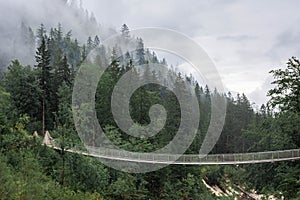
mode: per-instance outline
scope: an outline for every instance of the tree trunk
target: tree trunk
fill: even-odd
[[[62,167],[61,180],[61,184],[62,186],[64,185],[64,181],[65,173],[64,175],[65,169],[65,151],[64,136],[64,129],[62,132],[62,143],[61,147],[62,159]]]
[[[45,133],[45,94],[43,94],[42,105],[42,135],[46,134]]]

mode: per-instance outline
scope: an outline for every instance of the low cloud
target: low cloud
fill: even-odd
[[[266,104],[270,98],[268,97],[267,96],[268,91],[273,88],[273,85],[271,83],[273,80],[273,78],[270,74],[259,87],[258,87],[252,92],[248,94],[249,99],[253,102],[259,107],[263,104]]]
[[[216,38],[219,40],[227,40],[239,42],[244,41],[253,40],[258,38],[256,36],[248,35],[226,35],[224,36],[220,36]]]

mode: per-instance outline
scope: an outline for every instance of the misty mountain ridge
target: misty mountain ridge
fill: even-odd
[[[7,67],[11,60],[18,59],[24,65],[35,65],[35,50],[37,46],[36,39],[37,30],[43,23],[47,31],[52,27],[57,27],[60,23],[64,28],[64,32],[71,30],[71,34],[81,43],[85,43],[88,37],[98,35],[101,40],[117,32],[111,28],[101,26],[95,18],[93,14],[83,8],[80,0],[59,0],[47,1],[33,0],[29,1],[15,0],[7,2],[3,2],[0,8],[0,15],[1,19],[0,28],[0,36],[2,44],[0,50],[0,70],[3,71]]]

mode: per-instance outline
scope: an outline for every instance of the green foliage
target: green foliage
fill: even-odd
[[[104,195],[104,192],[108,185],[109,176],[107,170],[100,161],[91,158],[87,158],[82,156],[67,154],[66,157],[66,165],[65,184],[67,185],[75,191],[79,190],[85,192],[89,191],[90,192],[98,191],[100,193]]]
[[[8,131],[8,121],[9,111],[11,106],[10,101],[10,94],[4,91],[1,85],[0,86],[0,135],[5,132]]]
[[[115,181],[109,186],[108,191],[108,196],[109,196],[113,199],[120,199],[124,200],[137,199],[146,199],[146,195],[145,182],[144,180],[140,180],[134,175],[127,174],[123,173],[122,172],[116,181]],[[143,181],[139,183],[138,184],[139,181]]]
[[[287,62],[287,68],[283,70],[281,69],[271,71],[275,79],[272,83],[275,84],[275,88],[270,90],[268,94],[271,98],[270,102],[269,102],[272,107],[281,109],[273,116],[263,105],[259,114],[257,112],[255,119],[247,131],[246,129],[243,136],[248,143],[248,151],[259,151],[272,150],[295,149],[300,147],[300,125],[300,106],[299,102],[300,94],[299,79],[300,77],[299,62],[294,56]],[[276,194],[279,198],[282,194],[287,199],[299,198],[299,183],[300,171],[298,170],[299,166],[299,161],[295,161],[293,162],[288,162],[265,164],[260,164],[248,166],[245,166],[245,177],[251,185],[259,191],[263,191],[265,193]]]
[[[79,110],[73,107],[74,115],[86,110],[86,116],[78,121],[88,138],[88,145],[95,145],[100,140],[107,147],[108,139],[121,149],[137,152],[151,152],[162,148],[172,140],[177,132],[182,115],[179,102],[173,92],[166,88],[155,84],[147,84],[137,89],[130,98],[129,109],[130,115],[136,124],[129,128],[131,132],[142,137],[131,137],[118,128],[111,110],[111,95],[117,82],[129,70],[140,78],[150,81],[165,77],[150,70],[149,62],[167,65],[166,59],[160,61],[154,52],[144,48],[143,40],[131,38],[128,27],[124,24],[121,31],[126,43],[136,44],[136,51],[118,57],[121,50],[117,45],[111,51],[102,46],[98,36],[88,38],[87,44],[81,45],[72,37],[71,32],[64,34],[61,24],[47,32],[42,24],[38,31],[38,45],[35,68],[28,66],[24,67],[16,60],[11,63],[4,77],[3,86],[0,86],[0,199],[150,199],[228,199],[232,197],[215,197],[206,187],[202,180],[211,185],[216,185],[225,191],[227,187],[237,185],[278,196],[283,195],[289,199],[298,198],[300,194],[299,173],[299,162],[291,162],[233,166],[169,166],[157,171],[145,174],[130,174],[118,172],[103,165],[100,160],[65,151],[82,144],[75,129],[71,104],[73,80],[76,73],[85,73],[86,77],[79,83],[83,86],[90,86],[100,70],[99,66],[108,66],[98,84],[95,97],[96,101],[95,106],[99,122],[107,137],[105,140],[92,133],[91,129],[96,129],[94,124],[89,123],[91,116],[91,103],[81,104]],[[264,105],[259,112],[254,112],[248,99],[243,93],[235,98],[230,95],[221,94],[209,87],[199,85],[194,79],[170,69],[167,76],[175,80],[174,90],[182,94],[189,93],[187,86],[194,87],[199,105],[201,117],[197,134],[194,141],[186,153],[197,154],[210,124],[211,112],[211,98],[227,99],[227,108],[225,125],[220,138],[212,153],[223,153],[259,151],[299,148],[300,144],[299,89],[299,61],[294,57],[289,60],[286,70],[273,70],[275,88],[269,92],[271,106],[278,107],[283,111],[273,115]],[[167,111],[167,119],[164,127],[156,136],[145,138],[141,127],[150,123],[149,109],[155,104],[161,104]],[[41,130],[43,120],[61,150],[54,150],[40,144],[42,139],[30,136],[34,130]],[[91,50],[94,50],[96,65],[83,62]],[[92,71],[77,71],[80,63]],[[85,99],[90,91],[82,91],[80,98]],[[145,65],[139,69],[134,65]]]
[[[288,60],[287,64],[286,69],[271,70],[270,73],[272,73],[275,80],[271,83],[275,85],[275,88],[270,90],[267,95],[271,97],[270,104],[273,107],[277,107],[281,110],[283,111],[287,111],[300,112],[300,62],[297,58],[293,57],[292,58]]]
[[[279,114],[274,117],[270,116],[269,117],[261,118],[252,124],[248,130],[246,130],[243,136],[248,143],[249,148],[246,150],[251,151],[257,151],[276,150],[280,150],[298,148],[300,144],[299,139],[300,134],[299,132],[299,128],[300,119],[298,114],[286,112]]]
[[[12,106],[12,111],[16,118],[22,115],[27,114],[30,118],[30,120],[34,121],[40,119],[39,112],[39,97],[40,91],[38,86],[38,82],[36,77],[36,73],[32,69],[30,66],[23,67],[18,60],[14,60],[8,68],[8,70],[5,75],[5,79],[4,81],[6,90],[10,93],[10,97]]]

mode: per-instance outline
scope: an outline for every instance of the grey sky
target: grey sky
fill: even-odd
[[[215,63],[224,83],[229,90],[246,93],[250,99],[260,104],[266,101],[265,93],[270,87],[269,83],[272,79],[268,76],[268,71],[274,68],[283,67],[290,56],[299,56],[300,52],[300,29],[299,25],[300,19],[300,1],[294,0],[288,0],[284,1],[276,0],[249,1],[225,0],[214,0],[210,1],[202,0],[191,0],[187,1],[179,0],[154,0],[150,1],[142,0],[121,0],[117,1],[105,0],[83,0],[83,6],[94,13],[96,17],[101,24],[115,27],[117,30],[125,22],[131,29],[145,27],[156,27],[169,28],[184,33],[192,38],[203,47]]]
[[[73,35],[81,41],[85,41],[88,35],[102,34],[109,35],[115,31],[105,28],[111,26],[118,30],[124,22],[132,29],[144,27],[157,27],[173,29],[189,36],[205,49],[214,62],[227,88],[232,91],[243,92],[252,100],[259,104],[266,101],[265,95],[270,86],[272,79],[268,73],[272,69],[285,66],[286,60],[292,56],[299,57],[300,51],[300,11],[300,1],[296,0],[219,0],[162,0],[154,0],[150,1],[142,0],[120,0],[116,1],[106,0],[83,0],[83,7],[94,13],[98,22],[103,26],[91,28],[85,21],[80,21],[72,12],[63,5],[63,1],[59,0],[48,1],[44,0],[12,0],[8,1],[0,0],[0,36],[2,44],[0,53],[12,53],[17,31],[22,21],[29,25],[35,30],[43,22],[47,28],[55,26],[61,21],[66,31],[72,29]],[[88,28],[82,28],[85,24]]]

